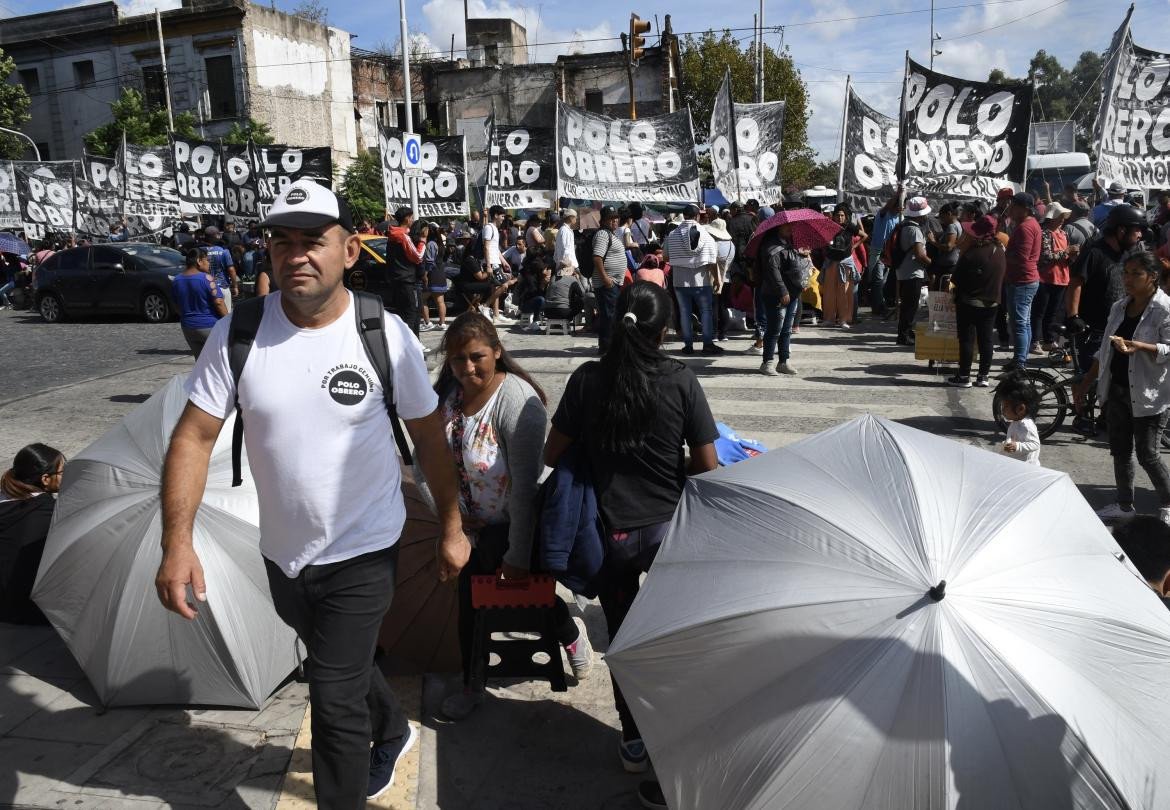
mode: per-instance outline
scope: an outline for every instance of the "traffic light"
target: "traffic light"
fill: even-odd
[[[631,14],[629,30],[629,39],[630,57],[632,63],[638,63],[644,54],[644,49],[646,41],[643,35],[648,32],[651,26],[649,21],[640,19],[636,14]]]

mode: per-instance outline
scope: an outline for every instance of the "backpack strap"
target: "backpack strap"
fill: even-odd
[[[242,483],[243,420],[239,402],[239,387],[241,375],[255,340],[264,312],[265,297],[257,297],[243,301],[236,305],[231,313],[228,340],[229,367],[233,378],[236,419],[233,430],[232,449],[232,487],[239,487]]]
[[[399,452],[405,465],[413,465],[411,453],[396,410],[393,387],[393,377],[384,328],[384,303],[378,295],[365,291],[353,290],[358,332],[367,355],[374,369],[384,393],[384,401]]]

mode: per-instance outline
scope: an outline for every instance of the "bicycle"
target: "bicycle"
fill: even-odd
[[[1051,436],[1063,425],[1070,411],[1076,414],[1074,418],[1074,428],[1083,435],[1091,436],[1097,434],[1097,414],[1095,389],[1090,390],[1080,410],[1076,409],[1071,387],[1082,375],[1076,371],[1078,364],[1076,344],[1062,325],[1057,331],[1066,339],[1066,347],[1050,351],[1048,357],[1049,369],[1027,367],[999,375],[992,403],[993,416],[999,429],[1006,432],[1009,421],[1002,415],[1002,389],[1007,382],[1021,380],[1032,385],[1039,391],[1041,398],[1034,419],[1041,440]]]

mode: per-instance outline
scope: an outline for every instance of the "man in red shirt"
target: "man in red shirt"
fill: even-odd
[[[1031,317],[1032,304],[1039,286],[1038,264],[1042,247],[1042,230],[1034,215],[1035,201],[1032,195],[1027,193],[1018,193],[1013,197],[1006,213],[1013,226],[1006,252],[1006,265],[1005,284],[1007,295],[1007,311],[1012,320],[1014,358],[1003,368],[1008,372],[1025,366],[1032,340]]]
[[[389,227],[387,231],[387,259],[390,288],[389,300],[384,302],[387,309],[400,317],[415,335],[419,334],[420,309],[419,302],[419,277],[425,244],[416,245],[411,241],[410,230],[414,221],[414,211],[408,207],[401,207],[393,215],[398,225]]]

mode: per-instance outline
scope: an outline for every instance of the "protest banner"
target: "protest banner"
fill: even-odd
[[[85,154],[82,161],[82,174],[74,177],[75,204],[75,226],[78,233],[97,238],[107,238],[114,227],[122,222],[123,197],[121,175],[113,159]]]
[[[728,69],[715,99],[710,122],[708,143],[711,160],[711,169],[715,186],[728,201],[745,201],[738,184],[736,145],[734,126],[734,107],[730,86],[730,70]]]
[[[1106,80],[1097,121],[1096,141],[1098,161],[1097,176],[1103,187],[1116,180],[1133,189],[1165,188],[1170,185],[1170,55],[1142,48],[1133,43],[1129,26],[1133,7],[1115,34],[1105,69]]]
[[[895,192],[898,184],[896,172],[898,145],[898,123],[896,119],[879,113],[859,98],[851,87],[847,87],[844,115],[843,143],[840,170],[840,187],[841,199],[849,203],[855,212],[877,212]]]
[[[686,110],[665,115],[634,120],[614,119],[575,108],[558,101],[556,132],[558,196],[597,201],[693,202],[699,200],[699,172],[690,115]]]
[[[968,197],[994,200],[1000,188],[1022,184],[1025,175],[1033,90],[1029,84],[997,84],[961,79],[934,72],[907,58],[900,122],[901,168],[906,185],[916,194],[927,196]]]
[[[74,228],[74,193],[73,186],[75,167],[74,162],[41,162],[21,161],[13,164],[23,226],[27,236],[34,239],[40,239],[52,232],[72,232]]]
[[[222,148],[221,163],[225,213],[229,221],[249,226],[259,223],[261,219],[259,182],[260,160],[255,147],[251,142],[247,144],[224,144]]]
[[[466,173],[466,157],[464,149],[464,136],[424,136],[422,140],[420,176],[408,180],[403,167],[403,152],[402,131],[390,128],[379,128],[379,144],[386,205],[391,215],[397,208],[410,205],[410,182],[417,182],[418,218],[469,216],[470,211]]]
[[[554,133],[551,128],[538,128],[493,126],[490,146],[488,178],[484,206],[500,205],[507,209],[549,209],[555,205],[556,189],[556,178]]]
[[[283,145],[254,146],[259,160],[259,170],[256,176],[259,199],[260,217],[265,216],[273,200],[293,182],[306,178],[314,180],[327,187],[332,188],[332,152],[330,147],[298,147]]]
[[[182,213],[209,214],[225,214],[224,192],[221,167],[222,159],[220,144],[194,139],[183,139],[177,138],[173,140],[174,170]]]
[[[181,208],[174,168],[173,154],[170,144],[162,146],[141,146],[127,143],[123,145],[122,176],[124,188],[124,213],[128,215],[157,216],[176,218],[181,217]]]
[[[8,161],[0,161],[0,228],[20,228],[22,221],[21,212],[12,162]]]

